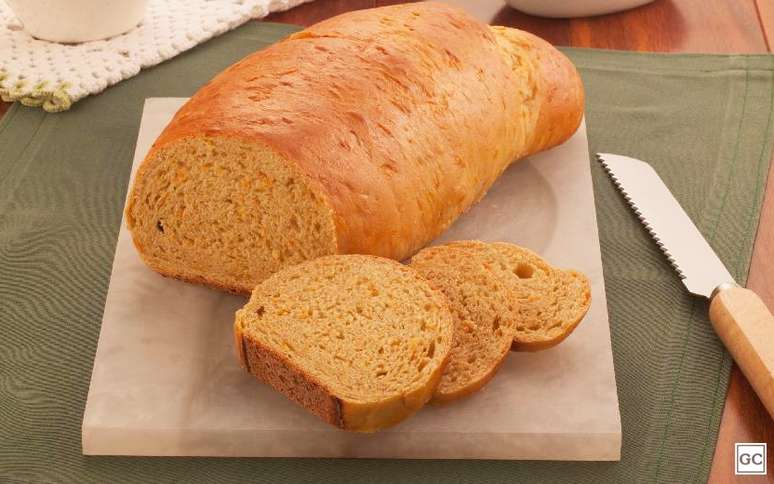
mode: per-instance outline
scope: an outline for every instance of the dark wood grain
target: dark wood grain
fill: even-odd
[[[774,482],[774,477],[771,473],[772,460],[772,447],[774,440],[774,427],[768,414],[746,379],[738,367],[734,365],[732,372],[723,416],[708,483],[717,484],[732,482],[756,484],[757,483]],[[768,458],[769,464],[769,476],[734,476],[734,444],[738,442],[767,442],[769,446]]]
[[[741,53],[766,52],[767,48],[753,0],[659,0],[639,8],[614,14],[588,18],[568,19],[544,19],[524,14],[505,6],[501,0],[448,0],[446,2],[462,6],[483,21],[493,24],[506,25],[524,29],[542,37],[557,45],[643,51],[670,52]],[[377,5],[404,3],[396,0],[376,0]],[[757,0],[771,5],[772,0]]]
[[[284,12],[280,12],[272,14],[265,18],[266,21],[286,23],[304,26],[308,26],[324,19],[349,11],[375,7],[375,0],[318,0],[304,4]]]
[[[769,444],[768,460],[771,461],[774,438],[774,422],[737,366],[733,366],[732,372],[709,481],[714,484],[729,482],[748,483],[774,482],[774,473],[770,466],[768,476],[734,476],[734,442],[765,442]],[[761,297],[770,310],[774,310],[774,238],[774,154],[769,165],[768,177],[747,285]],[[772,52],[774,37],[774,3],[770,0],[754,0],[754,5],[764,43],[768,51]]]
[[[0,102],[0,117],[2,117],[11,105],[11,103],[4,102]]]
[[[774,482],[774,471],[772,471],[774,452],[774,423],[748,382],[738,367],[734,365],[732,372],[712,467],[710,483],[728,482],[725,477],[733,477],[738,483]],[[774,308],[774,155],[770,161],[767,185],[748,279],[747,286],[758,294],[772,311]],[[734,446],[735,442],[768,442],[769,476],[734,476]]]

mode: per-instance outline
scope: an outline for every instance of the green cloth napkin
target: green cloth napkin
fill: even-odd
[[[730,360],[706,321],[707,303],[689,296],[600,168],[592,161],[623,429],[623,458],[616,463],[271,459],[82,457],[81,423],[134,146],[144,97],[188,96],[212,76],[241,57],[294,31],[296,27],[252,22],[75,105],[69,112],[53,114],[14,105],[0,124],[0,482],[342,482],[352,480],[376,482],[594,482],[700,482],[707,479],[728,381]],[[587,119],[591,151],[618,152],[638,157],[654,165],[740,283],[746,279],[770,152],[774,58],[767,56],[670,56],[567,49],[581,70],[587,89]]]

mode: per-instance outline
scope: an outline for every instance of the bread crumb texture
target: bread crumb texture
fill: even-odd
[[[469,395],[482,387],[492,378],[510,349],[530,351],[548,348],[557,344],[571,333],[586,313],[590,304],[590,288],[587,278],[581,273],[553,268],[541,258],[529,250],[507,243],[485,243],[477,241],[459,241],[440,246],[426,248],[412,258],[411,265],[430,282],[431,286],[444,293],[449,300],[455,324],[454,341],[447,368],[434,395],[434,402],[445,402]]]
[[[589,280],[583,273],[573,270],[555,268],[535,253],[525,248],[512,244],[499,242],[492,244],[498,253],[503,266],[509,268],[518,282],[516,295],[519,303],[519,317],[512,349],[519,351],[535,351],[555,346],[571,334],[586,314],[591,304],[591,289]]]
[[[509,352],[518,320],[518,301],[514,294],[511,281],[512,272],[495,262],[499,255],[491,245],[480,242],[470,241],[427,248],[419,252],[411,261],[411,266],[426,278],[432,286],[445,294],[449,301],[455,323],[454,342],[448,365],[434,396],[436,402],[450,401],[472,393],[489,381]]]
[[[342,255],[323,257],[282,270],[256,287],[248,304],[237,312],[235,323],[236,344],[243,363],[251,373],[328,422],[348,430],[373,431],[397,423],[417,411],[430,399],[439,381],[451,349],[454,327],[447,300],[414,270],[394,261],[371,256]]]

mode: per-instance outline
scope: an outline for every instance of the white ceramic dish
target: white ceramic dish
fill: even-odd
[[[127,32],[139,24],[144,15],[147,0],[6,0],[27,31],[34,37],[45,40],[64,43],[77,43],[108,38]]]
[[[637,7],[649,3],[655,0],[506,0],[507,4],[518,10],[535,16],[561,18],[593,16],[611,13]]]

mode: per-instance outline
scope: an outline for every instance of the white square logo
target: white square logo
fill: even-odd
[[[767,471],[767,443],[735,443],[735,475],[766,475]]]

